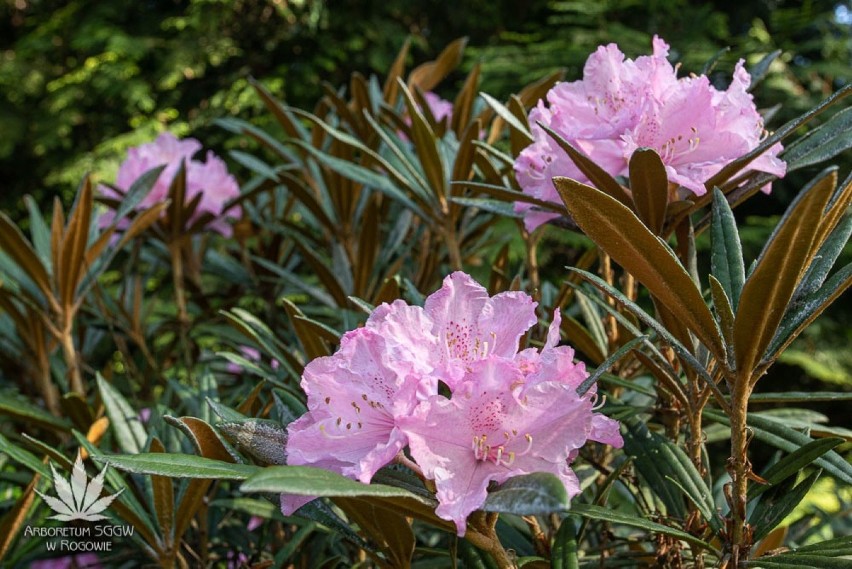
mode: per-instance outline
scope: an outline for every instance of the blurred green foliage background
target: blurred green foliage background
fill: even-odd
[[[84,172],[94,172],[96,179],[111,180],[127,148],[153,139],[157,132],[168,129],[180,136],[194,136],[219,152],[250,143],[214,126],[213,119],[234,115],[272,129],[271,119],[248,83],[252,76],[289,104],[310,109],[322,95],[324,82],[336,90],[354,71],[384,73],[407,37],[413,41],[413,65],[430,58],[456,37],[469,37],[465,62],[443,87],[452,93],[475,62],[483,62],[482,89],[500,98],[558,68],[564,68],[568,81],[580,77],[585,59],[597,45],[616,41],[629,56],[648,53],[652,34],[659,34],[672,45],[672,58],[682,64],[683,72],[700,72],[707,62],[718,56],[713,78],[724,88],[735,60],[745,56],[750,70],[767,54],[780,50],[755,93],[759,107],[771,110],[770,126],[779,126],[852,80],[852,1],[751,0],[747,1],[629,0],[470,0],[463,2],[388,0],[109,0],[2,0],[0,16],[0,208],[22,221],[24,193],[45,205],[57,195],[68,205]],[[852,362],[845,348],[852,339],[849,327],[827,322],[809,332],[823,344],[820,361],[792,350],[790,363],[812,376],[848,384]],[[754,200],[737,212],[741,217],[779,213],[814,172],[812,167],[776,184],[771,197]],[[849,152],[839,158],[842,173],[849,172]],[[763,243],[766,232],[756,231],[752,243]]]
[[[21,195],[29,193],[44,201],[60,194],[67,203],[86,170],[109,179],[126,148],[150,139],[165,127],[182,136],[192,135],[219,149],[230,144],[227,133],[210,125],[215,117],[230,116],[261,120],[265,116],[247,81],[252,75],[291,104],[311,108],[322,93],[321,84],[342,85],[353,71],[384,73],[407,36],[414,40],[414,58],[427,59],[456,37],[470,37],[467,59],[457,79],[477,61],[483,61],[483,90],[500,97],[556,68],[565,67],[568,80],[579,77],[585,57],[598,45],[616,40],[629,56],[647,52],[652,34],[658,33],[673,45],[673,58],[695,73],[722,48],[731,46],[718,65],[721,83],[740,54],[747,54],[751,65],[778,48],[782,51],[759,94],[761,105],[768,108],[783,100],[786,107],[773,123],[799,113],[850,80],[852,6],[851,2],[774,0],[695,2],[684,0],[592,0],[558,1],[470,0],[465,2],[373,0],[110,0],[3,0],[0,13],[0,208],[14,213],[22,211]]]

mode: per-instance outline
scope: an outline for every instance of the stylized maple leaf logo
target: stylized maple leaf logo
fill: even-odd
[[[104,478],[107,467],[106,465],[95,478],[89,482],[79,452],[72,471],[71,480],[65,480],[56,470],[51,462],[50,466],[52,471],[54,484],[58,498],[51,497],[36,490],[38,494],[56,514],[48,518],[67,522],[73,520],[97,521],[107,519],[102,513],[121,493],[123,489],[115,494],[100,497],[104,484]]]

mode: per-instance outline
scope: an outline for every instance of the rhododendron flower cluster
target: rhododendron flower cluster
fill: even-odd
[[[225,216],[235,218],[240,216],[240,207],[233,207],[226,212],[225,207],[228,202],[239,196],[240,192],[238,184],[233,176],[229,174],[225,163],[211,151],[207,153],[205,163],[192,158],[203,147],[199,141],[191,138],[180,140],[170,133],[163,133],[153,142],[129,149],[127,159],[120,165],[115,186],[125,192],[148,170],[162,165],[166,166],[149,192],[138,204],[137,209],[144,210],[167,199],[170,186],[182,162],[185,164],[186,180],[185,200],[187,204],[201,194],[191,222],[206,212],[214,218],[206,227],[227,237],[231,235],[231,227]],[[110,225],[114,219],[114,212],[109,211],[102,215],[99,221],[101,228]],[[119,194],[109,187],[101,186],[100,191],[104,197],[121,198]]]
[[[579,483],[569,465],[588,439],[620,447],[622,443],[617,422],[595,412],[595,392],[579,395],[576,390],[588,375],[583,364],[573,362],[574,350],[567,346],[558,346],[560,317],[556,311],[544,347],[518,350],[521,337],[536,323],[535,302],[523,292],[506,292],[490,297],[484,288],[463,272],[448,275],[441,288],[427,298],[423,307],[411,306],[400,300],[377,307],[363,328],[346,333],[336,354],[311,361],[305,368],[301,384],[308,397],[308,412],[288,426],[287,464],[309,465],[330,469],[367,484],[379,469],[395,460],[406,447],[426,478],[434,481],[439,504],[436,514],[455,523],[460,536],[466,532],[466,516],[483,505],[490,481],[501,483],[514,476],[536,472],[550,472],[560,478],[570,496],[579,493]],[[288,515],[310,498],[282,495],[282,510]]]
[[[560,201],[551,178],[564,175],[585,183],[589,181],[553,139],[538,123],[548,126],[613,176],[627,175],[629,159],[638,147],[651,147],[661,156],[670,182],[698,196],[707,192],[704,183],[728,163],[757,147],[766,135],[762,119],[748,90],[752,79],[740,60],[736,65],[731,84],[726,91],[716,90],[705,75],[677,78],[676,70],[667,59],[669,46],[655,35],[652,55],[627,60],[615,44],[600,47],[586,61],[582,81],[556,84],[528,115],[534,142],[520,153],[514,165],[517,180],[524,192],[537,198],[555,202]],[[750,169],[782,177],[786,172],[786,164],[776,156],[783,149],[780,143],[774,145],[749,165]],[[533,210],[529,204],[516,202],[515,210],[525,212],[525,224],[530,231],[558,214]]]

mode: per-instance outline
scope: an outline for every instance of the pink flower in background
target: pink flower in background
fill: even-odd
[[[419,405],[414,415],[400,421],[409,441],[412,456],[428,478],[435,480],[439,504],[435,514],[445,519],[454,521],[460,536],[465,534],[467,516],[484,504],[490,481],[501,483],[514,476],[536,472],[549,472],[561,478],[570,497],[579,493],[579,482],[569,466],[570,455],[586,443],[592,420],[592,403],[590,398],[582,398],[566,383],[551,380],[528,385],[518,363],[509,359],[492,356],[474,363],[450,400],[438,394]]]
[[[205,163],[192,158],[203,146],[195,139],[178,140],[174,135],[166,132],[159,135],[154,142],[129,149],[127,158],[120,166],[115,185],[125,193],[141,175],[156,166],[167,165],[150,191],[138,204],[137,209],[143,210],[167,199],[169,188],[182,162],[186,169],[186,202],[188,203],[201,193],[200,200],[193,216],[193,221],[202,214],[209,213],[214,217],[206,227],[228,237],[231,233],[231,227],[225,218],[236,218],[241,214],[239,206],[225,211],[225,205],[240,194],[238,183],[228,172],[225,163],[212,152],[208,151]],[[101,216],[99,223],[102,228],[113,222],[115,212],[109,211]],[[100,186],[100,191],[105,197],[120,198],[119,194],[105,186]]]
[[[523,191],[531,196],[554,202],[560,201],[552,181],[552,176],[565,176],[587,183],[588,179],[579,171],[569,157],[537,123],[545,124],[583,152],[613,176],[627,175],[630,156],[638,147],[651,147],[660,154],[672,182],[697,195],[705,194],[704,182],[729,162],[756,147],[764,135],[763,122],[747,89],[751,79],[740,61],[736,67],[732,83],[726,91],[715,90],[706,76],[677,79],[675,68],[667,61],[669,46],[655,35],[652,55],[628,60],[615,44],[600,47],[587,59],[582,80],[555,85],[530,113],[529,120],[534,140],[517,158],[514,166],[517,180]],[[750,165],[750,169],[783,176],[787,166],[776,156],[783,148],[779,143]],[[515,211],[525,212],[525,224],[530,231],[558,215],[534,210],[531,205],[516,202]]]
[[[252,362],[261,362],[262,358],[261,357],[260,351],[255,348],[248,346],[239,346],[239,352],[248,360]],[[244,367],[239,364],[229,361],[226,366],[226,370],[230,373],[235,374],[243,373]],[[271,359],[270,364],[271,369],[276,370],[279,368],[280,364],[276,359]]]

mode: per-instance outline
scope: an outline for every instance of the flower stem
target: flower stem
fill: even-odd
[[[740,568],[740,563],[747,560],[752,543],[751,529],[746,521],[747,487],[750,465],[747,454],[748,446],[748,434],[746,421],[748,404],[748,398],[750,394],[749,380],[747,376],[740,375],[735,378],[731,404],[731,455],[728,462],[728,468],[732,481],[732,489],[730,498],[729,541],[729,548],[731,559],[730,568]]]

